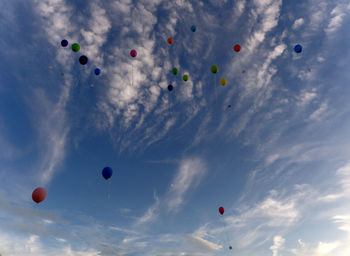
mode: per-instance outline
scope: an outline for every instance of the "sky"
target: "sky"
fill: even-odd
[[[350,256],[350,77],[350,3],[346,0],[250,0],[219,1],[101,0],[27,0],[0,1],[0,256],[130,256],[267,256]],[[32,190],[43,186],[47,192],[45,200],[37,205],[32,199]],[[106,181],[102,176],[102,169],[107,166],[113,169],[113,176]],[[81,54],[90,58],[86,65],[79,64]],[[72,43],[80,43],[80,51],[76,53],[71,50]],[[296,44],[303,45],[302,53],[293,52]],[[218,65],[217,75],[210,72],[211,65]],[[61,39],[68,39],[68,48],[61,47]],[[234,44],[241,44],[241,52],[233,51]],[[129,55],[131,48],[137,51],[136,59]],[[101,68],[101,76],[93,74],[96,67]],[[180,71],[176,76],[170,72],[174,66]],[[221,78],[228,79],[225,87],[219,84]],[[219,206],[226,208],[222,217],[218,211]],[[190,75],[187,83],[182,80],[183,74]],[[175,40],[170,46],[166,41],[170,36]],[[175,87],[170,93],[167,88],[170,83]],[[193,24],[198,28],[194,33],[190,29]]]

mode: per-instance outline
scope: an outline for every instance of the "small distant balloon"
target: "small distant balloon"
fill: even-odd
[[[241,50],[241,46],[238,44],[234,45],[234,48],[233,48],[235,52],[239,52]]]
[[[223,86],[225,86],[227,82],[226,78],[221,78],[220,80],[220,84]]]
[[[130,56],[134,58],[137,56],[137,51],[134,49],[133,48],[130,52]]]
[[[34,202],[39,203],[43,201],[46,197],[47,193],[45,189],[41,187],[39,187],[35,189],[32,193],[32,198]]]
[[[298,45],[295,45],[294,50],[296,53],[301,53],[302,51],[302,46],[300,44],[296,44]]]
[[[101,71],[99,68],[95,68],[94,72],[95,74],[96,75],[100,75]]]
[[[173,89],[173,85],[169,84],[171,85],[168,85],[168,91],[172,91]]]
[[[228,105],[228,108],[231,108],[231,105]]]
[[[169,37],[167,41],[169,43],[167,44],[172,44],[173,42],[173,38],[171,37]]]
[[[219,212],[222,216],[224,213],[224,207],[220,206],[222,207],[219,207]]]
[[[194,25],[191,26],[191,31],[194,32],[196,31],[196,26]]]
[[[185,74],[184,76],[183,74],[183,80],[186,81],[189,79],[189,75]]]
[[[78,43],[74,43],[73,45],[72,43],[72,51],[74,52],[78,52],[80,49],[80,45]]]
[[[229,246],[229,249],[232,250],[232,246]]]
[[[65,39],[64,38],[61,42],[61,46],[63,47],[67,47],[68,45],[68,41]]]
[[[216,65],[212,65],[211,68],[211,72],[215,74],[218,72],[218,66]]]
[[[82,55],[81,57],[80,55],[79,61],[81,65],[86,65],[88,62],[88,57],[84,55]]]
[[[173,74],[176,75],[178,74],[178,69],[177,68],[173,68],[172,71]]]
[[[63,78],[64,74],[62,71],[60,74]]]
[[[111,177],[113,173],[113,171],[111,167],[105,167],[102,171],[102,175],[104,178],[104,179],[108,180],[110,177],[111,179]]]

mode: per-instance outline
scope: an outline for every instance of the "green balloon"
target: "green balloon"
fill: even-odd
[[[186,81],[189,79],[189,75],[185,74],[184,76],[183,74],[183,80]]]
[[[72,43],[72,51],[74,52],[78,52],[80,49],[80,45],[78,43],[74,43],[73,45]]]
[[[172,72],[174,75],[178,74],[178,69],[177,68],[173,68],[172,71]]]
[[[212,65],[211,68],[211,72],[215,74],[216,73],[218,72],[218,66],[216,65]]]

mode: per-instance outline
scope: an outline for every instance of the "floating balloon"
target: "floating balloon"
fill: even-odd
[[[185,74],[184,76],[183,74],[183,80],[186,81],[189,79],[189,75]]]
[[[194,25],[191,26],[191,31],[194,32],[196,31],[196,26]]]
[[[84,56],[86,55],[81,55],[83,56],[80,56],[79,61],[81,65],[84,65],[88,63],[88,57]]]
[[[133,48],[130,52],[130,56],[134,58],[137,56],[137,51],[134,49]]]
[[[233,48],[235,52],[239,52],[241,50],[241,46],[238,44],[234,45],[234,48]]]
[[[102,175],[107,181],[110,177],[111,179],[111,177],[113,173],[113,171],[111,167],[105,167],[102,171]]]
[[[231,105],[228,105],[228,108],[231,108]]]
[[[68,45],[68,41],[65,39],[64,38],[61,42],[61,46],[63,47],[67,47]]]
[[[74,43],[73,45],[72,43],[72,51],[74,52],[78,52],[80,49],[80,45],[78,43]]]
[[[222,216],[224,213],[224,207],[220,206],[222,207],[219,207],[219,212]]]
[[[47,193],[45,189],[41,187],[39,187],[35,189],[32,193],[32,198],[34,202],[39,203],[43,201],[46,197]]]
[[[173,74],[176,75],[178,74],[178,69],[177,68],[173,68],[172,71]]]
[[[229,249],[232,250],[232,246],[229,246]]]
[[[302,51],[302,46],[300,44],[296,44],[298,45],[295,45],[294,50],[296,53],[301,53]]]
[[[167,44],[172,44],[173,42],[173,38],[171,37],[169,37],[167,41],[169,43]]]
[[[96,75],[100,75],[101,71],[99,68],[95,68],[94,72],[95,74]]]
[[[173,85],[169,84],[171,85],[168,85],[168,91],[172,91],[173,89]]]
[[[212,65],[211,68],[211,72],[215,74],[218,72],[218,66],[216,65]]]
[[[225,86],[227,82],[226,78],[221,78],[220,80],[220,84],[223,86]]]
[[[64,74],[62,71],[60,74],[63,78]]]

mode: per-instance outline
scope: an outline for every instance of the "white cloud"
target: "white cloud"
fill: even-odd
[[[327,27],[325,30],[327,34],[334,33],[342,24],[343,20],[346,15],[345,8],[346,10],[346,6],[343,4],[339,4],[331,11],[331,15],[332,17],[329,22]]]
[[[297,29],[303,25],[304,23],[304,19],[302,18],[298,18],[300,19],[295,20],[292,26],[292,29],[296,30]]]
[[[317,120],[317,121],[321,120],[322,115],[326,112],[328,108],[328,104],[327,102],[323,102],[320,107],[311,114],[309,118],[311,120]]]
[[[185,159],[181,161],[179,168],[171,184],[173,184],[169,189],[167,198],[167,203],[169,210],[174,211],[178,210],[179,206],[181,206],[184,200],[185,195],[190,189],[194,189],[200,182],[206,172],[206,168],[204,163],[202,159],[198,158],[188,158],[190,159]]]
[[[270,251],[271,250],[273,254],[271,255],[275,256],[282,255],[278,253],[280,252],[279,251],[285,248],[283,246],[285,242],[285,239],[283,237],[279,236],[275,236],[273,239],[274,244],[270,247]]]
[[[159,214],[159,209],[160,201],[158,196],[154,192],[154,199],[155,201],[153,205],[148,208],[146,212],[142,216],[138,218],[134,225],[140,225],[149,223],[153,221],[155,221]]]

